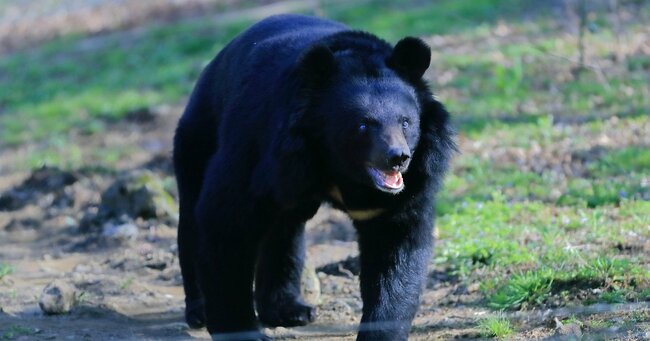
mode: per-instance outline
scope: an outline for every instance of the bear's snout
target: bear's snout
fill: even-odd
[[[411,159],[410,151],[407,146],[399,146],[397,147],[393,147],[389,149],[387,157],[389,167],[396,171],[400,170],[404,168],[408,165],[408,161]]]
[[[384,171],[404,171],[407,169],[411,156],[411,150],[404,134],[400,128],[389,126],[378,136],[373,146],[370,159],[370,163],[375,167]]]

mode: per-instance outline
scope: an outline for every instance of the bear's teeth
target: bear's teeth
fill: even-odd
[[[402,174],[398,171],[392,171],[386,172],[369,166],[369,171],[375,182],[379,186],[390,189],[395,190],[400,190],[403,186],[403,181]]]
[[[401,187],[402,183],[402,177],[400,172],[395,172],[390,174],[384,173],[384,184],[388,187],[394,188],[398,188]]]

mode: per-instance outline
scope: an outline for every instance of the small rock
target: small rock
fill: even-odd
[[[341,299],[336,298],[327,302],[320,307],[321,312],[325,314],[330,313],[336,316],[351,316],[354,312],[352,308],[348,303]]]
[[[45,287],[39,298],[39,306],[44,313],[49,315],[52,314],[59,314],[68,313],[76,303],[76,292],[74,287],[68,283],[61,280],[54,280]]]
[[[84,264],[79,264],[75,266],[72,271],[76,273],[87,273],[91,271],[93,269],[89,266]]]
[[[67,227],[71,227],[78,226],[78,224],[77,220],[70,216],[64,216],[63,219],[63,224]]]
[[[153,251],[144,253],[145,262],[144,260],[144,266],[148,268],[161,271],[167,268],[172,264],[174,260],[174,256],[172,253],[161,250],[157,250]]]
[[[167,268],[160,272],[159,276],[158,274],[158,279],[165,281],[170,281],[171,283],[169,284],[177,285],[181,285],[183,284],[182,277],[180,271],[177,267],[172,267],[174,268]]]
[[[172,197],[166,190],[162,179],[150,171],[133,171],[118,178],[101,196],[101,205],[98,214],[101,217],[118,217],[122,215],[126,215],[132,218],[136,218],[140,217],[145,219],[154,218],[167,218],[175,223],[178,218],[177,204]]]
[[[25,206],[29,198],[28,194],[26,193],[19,192],[15,190],[11,190],[0,195],[0,211],[10,211],[17,210]]]
[[[33,171],[31,175],[21,184],[12,188],[4,193],[0,194],[0,211],[11,211],[20,209],[32,202],[37,202],[39,206],[45,208],[54,205],[58,207],[68,207],[71,203],[69,196],[70,191],[66,191],[66,187],[73,184],[79,180],[79,175],[74,173],[63,171],[54,167],[43,167]]]
[[[582,333],[581,328],[578,324],[574,323],[563,324],[558,318],[555,318],[556,327],[555,336],[574,336],[578,339],[582,338]]]
[[[350,219],[344,212],[335,209],[328,205],[322,205],[315,215],[306,224],[306,238],[309,244],[314,244],[329,243],[333,240],[344,241],[356,241],[356,232]]]
[[[467,295],[470,293],[467,286],[461,284],[460,286],[459,284],[453,292],[453,295]]]
[[[121,240],[133,240],[137,238],[138,234],[138,228],[134,224],[130,223],[121,224],[117,225],[110,223],[108,223],[103,226],[102,236],[112,239]]]
[[[358,255],[353,257],[349,257],[339,262],[332,263],[322,266],[317,269],[318,272],[322,272],[330,275],[351,277],[360,275],[360,261]]]
[[[310,264],[306,262],[303,268],[301,280],[301,287],[303,300],[307,303],[313,305],[318,305],[320,302],[320,296],[321,292],[320,287],[320,281],[314,269]]]
[[[39,190],[45,192],[55,191],[61,189],[78,181],[80,177],[78,174],[61,170],[55,167],[49,167],[45,166],[33,171],[29,178],[25,180],[21,186],[27,188]]]
[[[130,250],[125,250],[123,253],[111,256],[105,263],[112,269],[118,269],[124,271],[132,271],[144,268],[144,263],[142,258],[140,255],[136,254]]]

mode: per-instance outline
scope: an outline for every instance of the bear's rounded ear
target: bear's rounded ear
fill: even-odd
[[[301,75],[307,80],[310,85],[316,85],[325,82],[335,73],[337,66],[333,53],[327,46],[318,44],[311,47],[300,57],[298,64]]]
[[[403,74],[411,80],[415,80],[421,78],[429,66],[431,58],[431,52],[429,47],[425,42],[418,38],[412,37],[406,37],[399,41],[395,46],[392,53],[387,62],[388,66]]]

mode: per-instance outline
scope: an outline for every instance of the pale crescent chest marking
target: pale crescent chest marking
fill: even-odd
[[[375,209],[345,210],[348,215],[354,220],[368,220],[374,218],[378,216],[387,210],[383,208],[375,208]],[[337,203],[345,207],[341,191],[337,186],[333,186],[329,192],[330,198]]]
[[[385,208],[377,208],[377,209],[355,210],[348,210],[347,213],[353,220],[368,220],[378,216],[384,212],[385,212]]]

